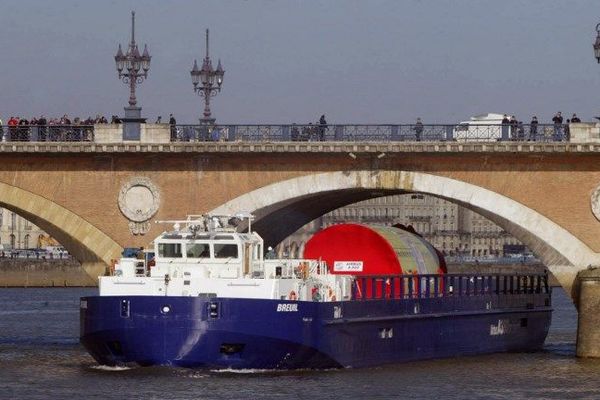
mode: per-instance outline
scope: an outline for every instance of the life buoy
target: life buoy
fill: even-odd
[[[295,291],[294,290],[290,291],[290,292],[288,296],[288,299],[293,301],[297,300],[297,296]]]

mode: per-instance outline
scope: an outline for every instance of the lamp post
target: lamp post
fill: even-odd
[[[200,120],[201,124],[207,125],[214,124],[215,119],[211,118],[210,103],[210,98],[215,96],[221,89],[222,84],[225,71],[222,67],[220,58],[216,69],[213,69],[212,62],[209,56],[209,31],[207,28],[206,33],[206,55],[202,64],[202,68],[198,69],[197,60],[195,60],[191,72],[192,82],[194,87],[194,91],[199,95],[203,96],[205,105],[203,116]]]
[[[141,116],[141,107],[137,107],[137,102],[135,93],[136,89],[136,85],[141,84],[147,77],[151,59],[146,45],[144,45],[144,50],[141,55],[135,40],[135,12],[132,10],[131,15],[132,22],[131,29],[131,40],[126,54],[124,54],[120,43],[117,53],[114,57],[118,74],[118,78],[130,87],[129,106],[124,108],[125,112],[125,116],[122,120],[124,124],[123,129],[123,139],[128,140],[140,140],[140,123],[146,122]]]

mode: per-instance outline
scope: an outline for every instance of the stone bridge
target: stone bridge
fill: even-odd
[[[257,216],[254,226],[270,245],[275,245],[307,222],[336,208],[366,199],[400,193],[424,193],[449,200],[482,214],[525,243],[548,267],[576,301],[579,297],[577,274],[589,266],[600,266],[600,143],[487,142],[483,143],[428,142],[360,143],[317,142],[241,143],[236,142],[194,143],[32,143],[0,143],[0,205],[21,215],[57,238],[84,266],[92,276],[102,274],[111,260],[118,258],[123,247],[145,246],[166,227],[153,221],[184,218],[188,214],[251,211]]]

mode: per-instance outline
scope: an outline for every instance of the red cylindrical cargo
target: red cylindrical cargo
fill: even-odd
[[[330,272],[357,275],[433,274],[445,272],[445,266],[435,249],[420,236],[395,227],[381,226],[369,226],[360,224],[346,223],[331,226],[318,232],[306,243],[303,257],[313,259],[321,259],[326,261]]]

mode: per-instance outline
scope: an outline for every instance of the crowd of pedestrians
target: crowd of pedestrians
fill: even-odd
[[[95,119],[90,117],[84,120],[79,117],[71,119],[66,114],[59,118],[47,118],[43,115],[39,117],[33,117],[29,120],[25,118],[16,116],[12,116],[4,123],[0,118],[0,138],[4,141],[73,141],[92,140],[93,125],[109,123],[104,116],[97,115]]]
[[[321,115],[317,124],[315,126],[311,123],[302,127],[301,129],[295,124],[292,125],[290,132],[290,136],[292,141],[324,141],[326,137],[326,133],[328,132],[328,125],[326,120],[325,115]]]
[[[505,113],[502,121],[503,133],[510,131],[509,140],[528,140],[535,141],[540,140],[543,133],[538,130],[539,122],[537,116],[533,116],[529,124],[529,131],[527,135],[523,122],[518,120],[514,115],[510,117]],[[560,111],[553,116],[552,121],[553,128],[552,139],[554,141],[570,140],[569,124],[582,122],[574,112],[571,118],[564,122],[562,114]]]

